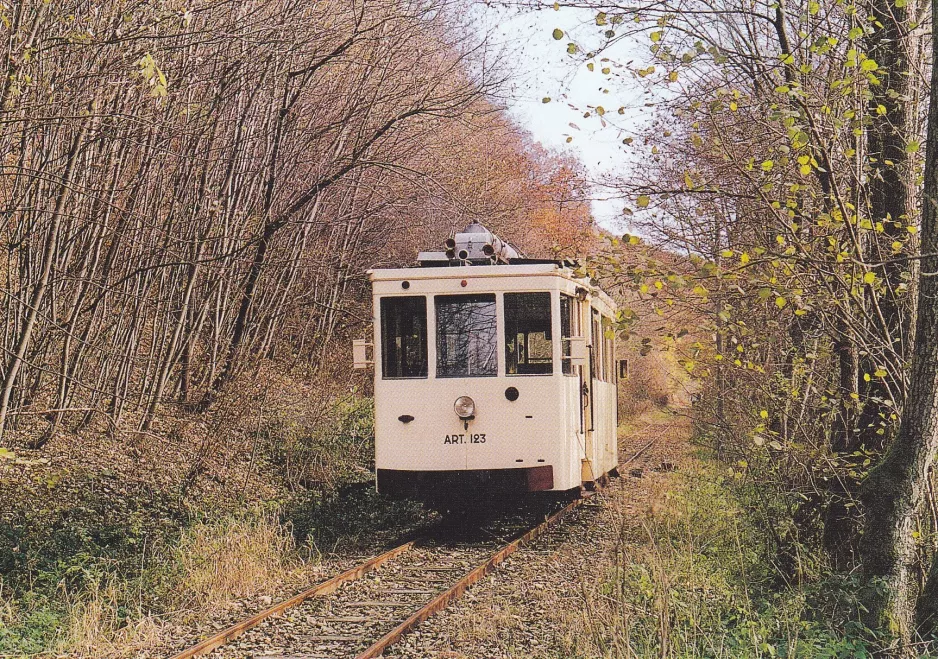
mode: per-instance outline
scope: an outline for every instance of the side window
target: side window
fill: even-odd
[[[511,375],[553,374],[551,318],[551,298],[548,292],[535,293],[505,293],[504,297],[506,366],[506,374]]]
[[[614,328],[611,320],[603,317],[603,331],[605,363],[606,381],[611,382],[616,382],[615,367],[615,355]]]
[[[437,377],[473,377],[497,375],[497,316],[495,294],[435,296],[437,361]]]
[[[569,340],[574,335],[575,307],[574,301],[571,297],[561,294],[560,299],[560,320],[561,332],[562,372],[566,375],[573,375],[574,373],[571,356],[571,348]]]
[[[602,336],[599,313],[595,309],[591,309],[592,348],[591,369],[591,377],[601,381],[605,381],[602,343]]]
[[[422,296],[410,296],[406,297],[385,297],[380,299],[382,379],[415,378],[426,378],[428,373],[427,342],[427,322],[426,299]]]

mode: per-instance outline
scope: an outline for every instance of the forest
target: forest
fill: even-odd
[[[350,369],[352,339],[371,331],[369,269],[404,265],[477,219],[533,257],[578,257],[584,270],[619,297],[618,344],[633,366],[619,421],[646,409],[665,410],[677,389],[695,391],[690,417],[701,472],[684,480],[671,522],[647,521],[657,569],[619,566],[605,577],[596,642],[571,643],[568,657],[930,656],[938,651],[938,502],[934,469],[938,440],[938,69],[933,59],[938,13],[920,0],[654,0],[628,5],[605,0],[506,3],[512,11],[583,17],[576,30],[546,29],[547,43],[603,88],[626,82],[641,93],[617,111],[567,98],[583,119],[622,142],[622,166],[599,181],[573,154],[544,148],[505,111],[513,70],[471,25],[469,3],[446,0],[227,0],[120,2],[0,0],[4,75],[0,84],[0,230],[6,254],[0,266],[0,655],[141,656],[195,616],[272,583],[352,536],[409,525],[422,513],[357,489],[358,504],[344,500],[350,486],[370,482],[373,457],[370,382]],[[591,209],[598,185],[622,201],[627,232],[597,223]],[[735,512],[718,523],[701,512],[716,502]]]

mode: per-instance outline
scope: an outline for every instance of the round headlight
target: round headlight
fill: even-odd
[[[466,419],[474,416],[475,410],[475,405],[473,399],[467,396],[461,396],[454,402],[454,412],[462,419]]]

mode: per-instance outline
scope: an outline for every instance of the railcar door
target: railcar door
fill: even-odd
[[[584,458],[581,464],[581,482],[592,482],[596,479],[594,462],[595,422],[595,392],[596,362],[597,358],[595,332],[592,326],[591,306],[587,303],[583,303],[584,318],[582,324],[585,335],[590,336],[590,343],[587,355],[587,363],[580,368],[582,411],[582,420],[581,427],[584,439]]]
[[[589,354],[589,360],[586,366],[578,366],[580,380],[581,400],[581,431],[585,439],[585,449],[586,457],[589,458],[592,452],[593,414],[593,391],[591,374],[593,370],[593,349],[590,345]]]
[[[437,374],[436,384],[440,392],[447,392],[443,400],[455,400],[461,396],[473,400],[473,407],[481,401],[490,388],[479,378],[494,378],[498,376],[497,341],[497,306],[495,293],[480,293],[476,294],[438,295],[434,297],[436,330]],[[474,469],[470,456],[485,455],[492,450],[485,434],[490,433],[496,419],[470,411],[470,416],[463,421],[453,420],[453,433],[446,436],[445,441],[455,444],[450,450],[461,454],[461,469]]]
[[[605,374],[603,336],[600,313],[595,309],[589,306],[588,311],[590,344],[588,354],[588,390],[584,398],[585,417],[587,425],[586,434],[586,459],[584,466],[582,480],[592,482],[599,478],[603,472],[603,457],[597,452],[596,447],[597,436],[602,437],[602,430],[603,424],[596,419],[597,413],[602,414],[604,410],[596,410],[599,385],[605,380]]]

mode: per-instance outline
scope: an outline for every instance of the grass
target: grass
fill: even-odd
[[[178,582],[186,587],[179,594],[180,600],[177,605],[202,611],[222,606],[233,599],[249,597],[268,591],[271,584],[282,583],[301,562],[292,534],[271,515],[253,516],[249,515],[198,524],[185,531],[176,551],[176,562],[181,573]]]
[[[41,605],[35,602],[27,602],[0,599],[0,651],[0,656],[7,655],[34,654],[48,649],[50,639],[54,639],[61,628],[65,616],[61,608]]]
[[[150,648],[158,644],[163,637],[163,624],[159,617],[144,613],[139,607],[133,607],[133,584],[121,580],[115,575],[102,582],[96,582],[66,607],[64,615],[64,634],[56,649],[77,657],[102,657],[128,654]]]
[[[175,627],[204,621],[236,600],[274,594],[286,584],[308,584],[308,569],[318,566],[319,546],[328,551],[339,545],[356,548],[366,538],[400,535],[404,527],[417,524],[422,518],[418,508],[410,504],[386,501],[366,485],[347,488],[328,496],[297,499],[280,514],[262,510],[193,523],[182,531],[177,542],[150,556],[145,567],[129,574],[120,564],[79,558],[84,574],[80,588],[68,586],[67,574],[74,571],[70,564],[63,564],[57,591],[31,591],[14,596],[0,584],[0,657],[54,652],[76,657],[127,657],[162,644]]]
[[[84,583],[81,589],[62,588],[51,596],[35,593],[17,598],[0,599],[0,654],[18,655],[45,652],[63,652],[75,657],[130,656],[139,651],[159,645],[164,640],[168,621],[178,624],[196,618],[205,618],[235,599],[267,592],[286,581],[301,562],[292,534],[270,514],[247,514],[204,523],[197,523],[184,531],[178,544],[137,574],[129,576],[116,569],[105,571],[99,566],[94,579]]]
[[[579,633],[570,635],[572,657],[644,658],[855,657],[872,656],[868,633],[849,622],[857,617],[856,585],[850,577],[826,571],[820,559],[807,553],[801,559],[814,564],[804,568],[804,573],[816,576],[799,584],[786,583],[774,566],[767,534],[750,519],[747,495],[713,463],[705,462],[674,477],[670,491],[639,520],[629,515],[618,515],[616,545],[599,586],[583,593],[583,610],[575,618]]]
[[[192,488],[187,496],[172,479],[146,484],[105,468],[74,470],[61,479],[26,479],[22,484],[0,479],[0,500],[8,492],[20,493],[0,518],[0,656],[57,653],[78,657],[123,657],[160,645],[172,628],[203,621],[235,600],[276,594],[316,577],[319,551],[356,543],[376,530],[393,536],[403,518],[418,519],[413,511],[375,497],[370,486],[347,486],[368,476],[373,458],[372,399],[346,393],[314,410],[275,409],[264,423],[255,422],[232,447],[213,487]],[[246,494],[248,474],[263,486]]]
[[[378,494],[371,481],[351,484],[323,496],[309,495],[295,498],[284,508],[283,516],[289,522],[297,542],[306,545],[313,553],[327,553],[340,550],[349,551],[366,550],[377,542],[383,544],[393,542],[410,530],[426,522],[429,514],[422,506],[411,501],[395,501]]]

